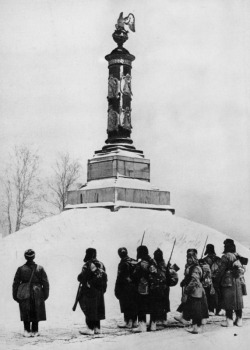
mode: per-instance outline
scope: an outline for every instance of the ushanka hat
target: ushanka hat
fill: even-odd
[[[122,247],[118,249],[118,254],[122,259],[122,257],[126,257],[128,254],[128,252],[126,248],[124,247]]]
[[[157,259],[162,260],[163,258],[163,253],[161,249],[159,248],[157,248],[154,253],[154,258]]]
[[[144,257],[148,255],[148,248],[146,246],[142,245],[138,247],[137,250],[137,259],[142,259],[140,258]]]
[[[34,259],[35,255],[35,251],[31,249],[29,249],[25,251],[24,256],[26,259]]]
[[[95,248],[87,248],[86,250],[86,254],[84,260],[84,262],[86,262],[97,257],[96,256],[97,253]]]
[[[207,244],[205,253],[204,254],[204,255],[211,254],[215,254],[214,245],[212,244]]]
[[[197,253],[197,249],[193,248],[191,248],[187,250],[187,257],[192,256],[197,257],[198,251]]]
[[[223,243],[225,244],[223,245],[230,245],[234,244],[234,240],[230,239],[226,239]]]

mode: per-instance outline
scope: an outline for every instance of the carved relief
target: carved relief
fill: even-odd
[[[120,88],[119,80],[111,75],[110,74],[108,81],[108,98],[119,98],[119,86]]]
[[[114,111],[112,106],[109,106],[108,113],[108,125],[107,130],[110,131],[117,130],[118,132],[119,115],[116,111]]]
[[[129,96],[131,99],[132,94],[131,85],[131,79],[132,79],[130,75],[129,74],[125,74],[127,75],[122,77],[121,86],[121,90],[123,94]]]
[[[126,107],[124,111],[123,112],[124,115],[123,122],[122,126],[126,129],[130,130],[132,129],[131,120],[131,112],[129,108],[130,107]]]

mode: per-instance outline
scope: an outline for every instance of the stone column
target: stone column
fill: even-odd
[[[105,143],[107,144],[103,148],[103,150],[107,151],[114,148],[114,146],[121,146],[125,149],[133,151],[136,147],[132,146],[133,142],[131,138],[132,125],[131,116],[131,103],[133,94],[131,85],[132,75],[131,77],[132,63],[136,58],[123,47],[123,43],[128,39],[127,31],[122,28],[118,27],[113,34],[113,38],[118,45],[110,54],[105,56],[105,58],[108,62],[109,75],[108,80],[108,92],[107,131],[108,137]]]

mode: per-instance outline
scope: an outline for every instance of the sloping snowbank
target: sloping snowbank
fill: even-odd
[[[16,268],[26,262],[22,254],[30,247],[36,251],[36,262],[44,267],[48,275],[51,286],[50,298],[46,301],[48,322],[65,323],[83,320],[83,316],[79,308],[73,314],[72,309],[78,285],[76,278],[82,267],[86,248],[94,246],[97,250],[97,257],[105,264],[108,275],[108,289],[105,297],[106,301],[106,318],[112,318],[120,317],[119,304],[113,293],[119,259],[117,252],[118,248],[123,246],[127,247],[131,257],[135,257],[137,245],[140,245],[142,236],[145,230],[144,244],[148,246],[151,257],[158,246],[162,249],[166,260],[168,260],[174,239],[177,239],[172,259],[180,268],[179,275],[181,280],[185,262],[186,250],[192,247],[198,249],[200,255],[208,234],[208,243],[214,243],[216,253],[220,256],[223,250],[223,242],[227,236],[213,229],[173,215],[168,212],[164,212],[142,209],[122,209],[116,213],[105,209],[77,209],[64,212],[59,215],[48,218],[30,227],[15,233],[1,240],[0,257],[0,276],[3,286],[1,292],[1,321],[6,324],[16,322],[19,318],[18,306],[12,299],[11,288]],[[180,299],[180,286],[171,288],[170,299],[171,303],[171,309],[175,311]],[[250,258],[250,251],[236,241],[237,251],[244,256]],[[247,270],[246,277],[248,291],[250,291],[250,276]],[[250,306],[248,295],[245,299],[245,305]]]

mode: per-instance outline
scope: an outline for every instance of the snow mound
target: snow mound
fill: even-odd
[[[136,258],[136,249],[141,243],[142,236],[145,230],[145,235],[143,244],[147,245],[151,256],[156,248],[161,248],[164,253],[165,260],[168,260],[175,237],[176,243],[171,262],[176,264],[180,267],[179,276],[182,280],[187,248],[197,248],[200,257],[207,235],[209,243],[214,244],[217,255],[221,256],[223,249],[223,242],[228,236],[208,227],[179,217],[166,212],[143,209],[122,209],[117,212],[112,212],[105,209],[92,209],[77,209],[66,211],[56,216],[50,217],[32,226],[17,232],[1,240],[0,255],[0,277],[3,284],[0,300],[1,306],[1,321],[5,323],[18,321],[18,305],[12,300],[11,289],[13,278],[17,267],[25,263],[24,250],[31,248],[36,251],[36,263],[44,267],[48,275],[51,287],[50,296],[46,304],[48,321],[57,323],[84,321],[79,306],[74,314],[72,309],[78,285],[77,276],[80,273],[86,248],[93,247],[97,249],[97,258],[103,262],[106,267],[108,278],[108,288],[105,296],[106,306],[106,318],[111,319],[120,317],[119,303],[114,294],[114,287],[119,259],[117,252],[118,248],[123,246],[127,247],[130,256]],[[170,299],[172,312],[175,310],[180,300],[180,288],[178,284],[176,287],[171,288]],[[243,256],[250,258],[250,251],[236,241],[237,251]],[[246,275],[247,287],[250,291],[250,276],[247,270]],[[250,306],[248,295],[245,299],[245,306]]]

